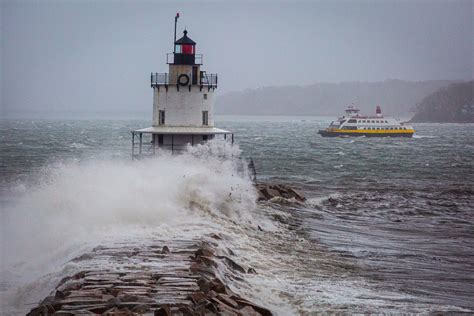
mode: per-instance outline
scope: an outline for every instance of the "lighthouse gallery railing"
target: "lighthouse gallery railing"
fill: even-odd
[[[154,87],[164,85],[168,85],[170,84],[170,80],[169,73],[151,73],[151,86]],[[218,81],[218,75],[216,74],[208,74],[204,72],[200,75],[200,80],[199,85],[204,86],[208,86],[217,87]]]

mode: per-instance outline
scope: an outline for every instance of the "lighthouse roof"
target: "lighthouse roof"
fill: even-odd
[[[187,32],[186,28],[183,32],[184,35],[174,43],[180,45],[186,44],[189,45],[196,45],[196,43],[191,39],[187,36]]]

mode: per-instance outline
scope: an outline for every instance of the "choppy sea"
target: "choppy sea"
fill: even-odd
[[[71,259],[97,246],[122,241],[137,243],[146,238],[195,238],[213,232],[222,235],[221,246],[233,249],[241,263],[256,269],[257,275],[246,275],[245,280],[226,280],[233,290],[281,315],[307,314],[331,312],[364,313],[387,313],[474,312],[474,124],[415,124],[416,133],[413,138],[321,138],[316,131],[326,126],[332,118],[316,117],[218,117],[216,126],[234,131],[236,146],[216,142],[192,149],[181,155],[160,154],[152,159],[131,162],[131,129],[150,126],[147,120],[76,120],[16,119],[0,120],[0,257],[0,292],[1,310],[4,315],[23,314],[50,291],[63,276],[79,268]],[[285,183],[300,189],[309,200],[304,204],[256,203],[251,181],[239,172],[233,160],[236,156],[254,159],[259,181]]]

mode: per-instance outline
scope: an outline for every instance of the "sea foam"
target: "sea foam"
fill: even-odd
[[[223,142],[213,141],[206,144],[190,147],[184,154],[172,155],[168,152],[161,152],[153,158],[137,160],[106,160],[70,161],[47,166],[37,175],[34,184],[23,183],[18,186],[21,195],[2,209],[2,237],[0,243],[2,256],[1,277],[3,288],[14,289],[28,284],[36,278],[57,271],[69,260],[90,248],[105,242],[113,242],[125,238],[195,238],[207,233],[223,221],[246,223],[252,223],[252,211],[255,207],[256,193],[241,161],[239,148]]]

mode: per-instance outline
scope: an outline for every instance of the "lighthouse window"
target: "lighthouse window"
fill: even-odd
[[[160,110],[159,113],[159,125],[164,125],[165,123],[165,112],[164,110]]]
[[[206,101],[207,99],[207,94],[205,94],[207,93],[203,94],[203,97]]]
[[[202,111],[202,124],[207,126],[208,124],[208,111]]]

